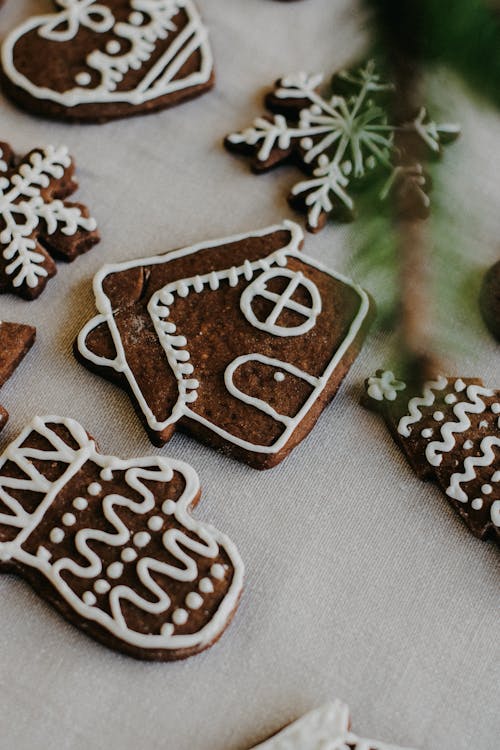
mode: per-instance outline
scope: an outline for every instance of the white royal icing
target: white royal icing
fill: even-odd
[[[480,444],[481,456],[470,456],[466,457],[463,465],[465,471],[461,472],[456,472],[451,476],[449,486],[445,492],[448,496],[460,502],[465,503],[469,502],[469,497],[464,490],[461,485],[476,479],[476,468],[490,466],[495,470],[495,462],[496,456],[493,447],[500,447],[500,437],[494,436],[490,436],[482,439]],[[482,485],[481,491],[485,495],[491,494],[492,489],[491,485]],[[493,511],[494,503],[492,504],[491,517],[494,524],[498,526],[496,515]],[[496,473],[492,473],[491,481],[495,481],[494,477]]]
[[[444,389],[448,382],[446,378],[441,376],[436,380],[427,382],[424,386],[423,391],[423,395],[414,397],[408,402],[408,414],[400,419],[397,429],[398,433],[405,437],[409,437],[411,433],[411,427],[422,419],[422,413],[419,407],[428,407],[435,403],[435,390],[440,391]]]
[[[405,389],[406,385],[405,383],[396,379],[391,371],[385,371],[379,376],[373,376],[368,379],[367,388],[367,393],[369,397],[377,401],[385,401],[383,400],[394,401],[397,397],[397,393]]]
[[[213,59],[208,39],[208,33],[192,0],[130,0],[130,15],[127,22],[117,22],[104,0],[97,2],[90,0],[57,0],[62,7],[59,12],[41,16],[33,16],[10,33],[4,42],[2,49],[2,61],[4,72],[13,83],[37,99],[48,100],[70,108],[83,104],[120,103],[139,105],[171,93],[208,82],[213,71]],[[112,31],[116,36],[103,51],[98,46],[87,55],[86,62],[89,70],[78,73],[75,78],[75,87],[63,92],[36,85],[15,67],[14,53],[17,42],[25,34],[37,29],[40,36],[54,42],[68,42],[77,35],[81,25],[99,34]],[[117,90],[118,85],[129,71],[144,68],[154,53],[176,29],[172,19],[182,10],[188,18],[187,24],[168,46],[152,67],[147,70],[135,89]],[[200,57],[199,69],[180,78],[175,78],[185,64],[197,52]],[[94,88],[89,88],[92,71],[100,81]]]
[[[253,750],[348,750],[348,746],[352,746],[354,750],[405,750],[379,741],[361,738],[349,729],[350,720],[348,706],[340,701],[336,700],[308,713],[268,740],[254,747]]]
[[[295,222],[286,221],[282,224],[259,231],[199,244],[163,255],[104,267],[94,278],[94,291],[99,314],[84,327],[78,338],[78,348],[81,355],[99,367],[110,367],[124,375],[151,429],[159,432],[185,416],[206,426],[226,440],[242,448],[261,453],[275,453],[280,451],[321,394],[335,370],[358,334],[369,310],[369,297],[361,288],[345,277],[328,269],[298,250],[304,235],[301,229]],[[243,355],[229,364],[224,375],[226,388],[233,396],[265,412],[285,426],[279,438],[271,445],[260,445],[237,437],[195,412],[191,405],[197,400],[200,383],[195,379],[185,336],[176,335],[176,324],[169,320],[170,308],[176,295],[183,297],[203,291],[216,290],[223,281],[234,287],[241,278],[252,282],[241,295],[241,310],[250,323],[274,336],[299,336],[314,326],[321,309],[321,297],[316,285],[301,272],[293,273],[287,266],[292,258],[321,271],[349,286],[359,297],[359,308],[344,339],[338,347],[322,374],[316,377],[288,363],[256,353]],[[151,296],[148,306],[148,310],[170,366],[177,380],[178,388],[178,399],[169,416],[159,420],[149,406],[129,366],[114,315],[113,308],[103,288],[106,277],[115,273],[142,266],[151,266],[178,259],[208,248],[221,246],[254,237],[261,237],[283,230],[290,232],[290,241],[288,245],[273,252],[267,257],[251,262],[247,260],[240,266],[171,282]],[[237,367],[249,361],[259,361],[302,379],[313,387],[312,392],[294,417],[282,416],[261,399],[249,396],[235,386],[233,376]],[[270,294],[263,285],[271,276],[282,275],[288,283],[283,296],[273,295],[275,310],[267,320],[255,322],[251,305],[255,295]],[[86,347],[86,339],[93,329],[103,323],[107,324],[117,353],[112,361],[96,355]],[[278,313],[286,307],[300,313],[305,319],[305,324],[288,329],[277,325]],[[311,306],[298,305],[291,298],[293,290],[303,284],[311,297]]]
[[[27,163],[22,163],[10,179],[0,176],[0,216],[5,226],[0,234],[0,244],[5,246],[2,250],[3,257],[9,261],[4,270],[7,275],[12,277],[12,285],[16,288],[24,284],[33,289],[39,284],[40,278],[48,276],[43,264],[45,257],[36,250],[37,246],[33,234],[42,221],[45,231],[50,235],[59,230],[65,235],[72,236],[81,230],[92,231],[96,229],[95,219],[85,217],[77,206],[67,206],[60,200],[45,201],[41,191],[49,186],[51,181],[62,178],[65,170],[71,165],[71,158],[66,147],[48,146],[31,154]]]
[[[93,441],[76,421],[53,416],[36,418],[5,451],[0,461],[0,500],[8,512],[0,512],[0,524],[19,529],[13,541],[0,543],[0,561],[13,561],[36,570],[47,578],[60,595],[82,619],[95,621],[114,636],[128,644],[145,649],[187,649],[207,645],[214,641],[225,627],[236,605],[242,589],[244,567],[235,545],[224,535],[211,526],[195,521],[188,510],[199,491],[199,480],[194,470],[184,462],[160,457],[125,460],[99,454]],[[51,563],[47,551],[40,547],[36,556],[27,552],[22,545],[40,524],[58,494],[88,461],[108,470],[110,479],[115,471],[123,472],[132,496],[142,498],[136,501],[124,495],[112,494],[91,502],[98,503],[108,524],[114,528],[112,532],[89,527],[78,530],[73,541],[84,564],[64,556]],[[128,627],[122,611],[122,602],[129,601],[147,613],[161,615],[169,609],[171,601],[167,591],[158,584],[152,574],[159,573],[163,578],[198,586],[199,567],[190,553],[208,561],[218,556],[223,549],[233,567],[233,575],[226,594],[212,618],[195,633],[176,635],[174,625],[182,619],[179,615],[173,618],[174,624],[166,623],[160,635],[137,632]],[[184,491],[175,504],[175,520],[186,530],[171,528],[157,537],[177,564],[168,564],[151,556],[140,555],[138,559],[130,545],[130,531],[116,510],[122,507],[139,516],[150,513],[155,507],[155,499],[147,482],[170,482],[176,471],[185,481]],[[109,611],[96,606],[96,597],[90,590],[80,599],[67,582],[66,572],[90,582],[97,577],[93,589],[100,595],[108,594]],[[92,541],[99,541],[112,548],[123,547],[122,562],[113,562],[104,571],[102,560],[95,551]],[[147,599],[119,581],[124,569],[124,563],[135,565],[137,576],[149,595]],[[59,479],[51,481],[38,471],[34,463],[38,459],[64,463],[68,467]],[[24,490],[41,494],[43,498],[32,512],[28,512],[14,495]],[[188,605],[193,609],[201,607],[208,588],[206,584],[187,595]],[[34,430],[51,445],[43,450],[22,446]],[[78,448],[72,448],[51,429],[51,424],[61,424],[69,431]],[[8,462],[14,462],[28,477],[21,479],[2,474],[2,467]],[[226,577],[225,569],[220,563],[212,564],[211,576],[219,581]],[[57,544],[64,539],[64,531],[54,528],[49,535],[52,543]],[[147,531],[134,534],[132,542],[137,545],[142,533],[151,539]]]

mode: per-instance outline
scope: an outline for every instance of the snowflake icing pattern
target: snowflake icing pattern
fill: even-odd
[[[461,129],[455,125],[438,125],[429,118],[426,110],[422,109],[413,121],[397,126],[389,123],[383,101],[394,88],[391,84],[382,81],[372,60],[355,72],[342,71],[334,78],[334,88],[340,87],[346,95],[335,94],[326,100],[318,91],[324,76],[300,73],[283,78],[265,101],[273,116],[257,118],[251,127],[227,137],[225,143],[229,150],[253,155],[255,172],[265,171],[294,155],[310,176],[292,187],[290,199],[292,205],[307,213],[309,230],[316,231],[322,228],[329,214],[334,214],[338,219],[349,220],[353,218],[355,205],[348,188],[380,171],[387,171],[388,178],[381,194],[382,200],[396,187],[404,193],[412,190],[420,200],[422,214],[428,212],[429,200],[426,189],[426,178],[421,164],[412,163],[394,165],[394,134],[398,131],[419,138],[431,154],[439,155],[442,145],[458,137]]]
[[[88,239],[77,252],[84,251],[97,241],[95,219],[83,215],[81,206],[68,204],[61,200],[51,198],[50,193],[54,191],[73,163],[66,147],[55,148],[51,146],[33,152],[15,170],[9,171],[5,144],[0,150],[0,246],[0,251],[7,264],[2,268],[12,290],[21,290],[22,295],[32,299],[41,291],[49,274],[47,270],[47,255],[42,252],[38,241],[40,233],[48,237],[59,231],[68,238],[82,232],[89,233]],[[75,182],[65,188],[65,192],[72,192],[77,186]]]

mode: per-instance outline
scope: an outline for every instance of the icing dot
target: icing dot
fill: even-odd
[[[107,43],[106,47],[106,51],[110,54],[114,55],[120,52],[120,43],[116,40],[111,40]]]
[[[161,530],[162,527],[164,522],[162,518],[159,516],[152,516],[148,521],[148,525],[149,529],[153,531],[157,531]]]
[[[493,504],[490,511],[490,514],[493,524],[498,527],[500,526],[500,500],[496,500]]]
[[[171,515],[175,512],[176,504],[173,500],[169,499],[163,503],[162,507],[162,511],[167,515]]]
[[[90,591],[85,591],[82,597],[83,601],[87,606],[91,606],[95,605],[96,601],[96,598],[94,594]]]
[[[129,23],[135,26],[139,26],[143,23],[144,17],[140,12],[135,11],[130,14],[129,19]]]
[[[435,421],[441,421],[444,419],[444,415],[442,411],[436,411],[435,413],[434,411],[433,417]]]
[[[447,404],[452,404],[456,402],[457,401],[457,397],[455,394],[451,393],[445,396],[445,399],[444,399]]]
[[[366,166],[370,169],[376,168],[375,167],[377,163],[375,157],[372,155],[366,159]]]
[[[162,636],[170,636],[173,634],[174,628],[172,624],[170,623],[166,623],[164,624],[163,624],[160,631]]]
[[[98,579],[94,584],[94,590],[99,594],[105,594],[109,591],[111,587],[108,581],[107,581],[103,579]]]
[[[496,471],[491,478],[491,481],[496,482],[500,482],[500,471]]]
[[[187,621],[189,616],[187,611],[183,608],[179,608],[174,611],[172,616],[172,620],[174,624],[179,626],[184,625]]]
[[[87,491],[89,495],[95,496],[99,495],[102,490],[102,486],[97,482],[93,482],[88,486]]]
[[[493,403],[491,406],[491,411],[495,414],[499,414],[500,412],[500,403]]]
[[[85,498],[79,497],[78,497],[74,499],[73,503],[72,503],[74,508],[81,511],[85,510],[88,506],[88,502]]]
[[[483,428],[487,428],[488,426],[488,422],[485,420],[481,420],[479,424],[479,427]]]
[[[223,565],[216,563],[211,566],[210,574],[211,572],[212,577],[216,579],[221,580],[225,577],[225,570],[223,566]]]
[[[119,578],[123,573],[123,564],[120,562],[113,562],[107,569],[107,574],[110,578],[115,579]]]
[[[123,562],[133,562],[137,557],[137,552],[132,548],[131,547],[124,549],[121,553],[121,558]]]
[[[302,139],[300,143],[302,148],[306,150],[310,150],[311,149],[313,145],[313,140],[310,138],[306,137]]]
[[[276,372],[274,375],[274,378],[276,382],[282,382],[285,380],[285,376],[284,373],[280,372]]]
[[[137,547],[141,548],[146,546],[150,542],[151,538],[150,534],[146,532],[137,532],[133,538],[133,542]]]
[[[463,445],[464,448],[468,450],[470,450],[473,446],[473,442],[470,440],[466,440]]]
[[[65,526],[71,526],[75,524],[76,522],[76,518],[74,514],[72,513],[65,513],[62,518],[62,521]]]
[[[483,502],[482,498],[476,498],[472,500],[471,505],[474,510],[479,510],[483,507]]]
[[[105,481],[109,481],[112,480],[113,476],[113,472],[111,468],[107,467],[100,472],[100,478]]]
[[[38,557],[45,560],[49,560],[52,556],[52,554],[43,546],[39,546],[37,550],[37,557]]]
[[[86,86],[90,84],[91,80],[91,75],[87,72],[82,71],[75,76],[75,82],[80,86]]]
[[[425,438],[430,438],[433,434],[433,430],[430,428],[426,428],[421,431],[421,436]]]
[[[198,593],[194,592],[190,592],[186,597],[185,601],[188,608],[194,610],[198,609],[203,605],[203,601],[202,597]]]
[[[484,484],[481,488],[481,492],[486,495],[491,494],[493,488],[492,487],[490,484]]]
[[[458,378],[455,382],[454,387],[457,392],[459,392],[463,391],[466,387],[466,386],[463,380],[459,379]]]
[[[64,538],[65,534],[63,530],[60,528],[55,527],[51,531],[49,537],[51,542],[55,543],[56,544],[61,543]]]
[[[212,593],[214,590],[213,584],[209,578],[202,578],[199,583],[199,589],[202,593],[209,594],[207,593]]]

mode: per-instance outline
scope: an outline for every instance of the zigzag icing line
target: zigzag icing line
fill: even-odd
[[[428,382],[424,385],[423,396],[418,396],[413,398],[409,401],[408,408],[409,414],[400,419],[397,430],[399,434],[405,437],[409,437],[411,433],[410,426],[418,422],[422,417],[421,406],[429,407],[435,402],[435,396],[432,390],[444,390],[449,382],[446,378],[439,376],[437,380]]]
[[[491,466],[495,459],[495,454],[493,450],[493,446],[500,446],[500,438],[495,436],[487,436],[482,441],[480,447],[482,455],[478,457],[474,457],[470,456],[465,459],[464,464],[465,471],[461,473],[454,473],[451,477],[449,486],[445,492],[448,496],[460,502],[466,503],[469,499],[467,495],[461,487],[462,483],[468,482],[476,478],[476,467]]]
[[[426,449],[426,457],[429,463],[433,466],[439,466],[442,461],[442,456],[437,453],[443,453],[451,451],[455,445],[455,439],[454,434],[463,432],[470,428],[471,422],[466,413],[481,413],[486,409],[486,405],[479,395],[488,396],[494,396],[494,391],[475,385],[471,385],[466,389],[467,396],[472,403],[464,402],[460,402],[454,405],[453,412],[459,422],[447,422],[441,428],[440,432],[442,440],[431,442]]]

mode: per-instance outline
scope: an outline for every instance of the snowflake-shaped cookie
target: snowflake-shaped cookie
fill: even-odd
[[[400,203],[408,213],[425,218],[429,211],[428,182],[422,166],[410,156],[413,150],[409,148],[407,155],[395,149],[394,136],[397,131],[409,145],[416,138],[430,155],[440,155],[442,145],[457,138],[461,129],[455,125],[438,125],[430,119],[426,109],[422,108],[410,122],[389,123],[385,102],[393,89],[393,85],[382,80],[374,61],[369,61],[365,66],[353,72],[343,71],[335,76],[332,83],[333,94],[327,98],[318,92],[324,76],[301,73],[288,76],[278,81],[273,92],[266,97],[266,106],[274,115],[257,118],[251,127],[228,136],[225,140],[227,149],[254,157],[253,167],[256,172],[266,171],[278,164],[294,159],[309,176],[292,187],[290,201],[293,206],[307,214],[309,231],[316,232],[323,227],[329,215],[339,220],[351,220],[354,216],[355,204],[352,194],[360,185],[386,172],[387,179],[379,196],[384,199],[394,190],[398,191]]]
[[[73,177],[75,167],[66,147],[55,148],[50,146],[32,151],[18,164],[10,145],[0,142],[0,292],[13,292],[27,299],[34,299],[43,291],[48,279],[57,273],[52,255],[70,262],[99,242],[95,219],[91,218],[85,206],[63,200],[79,187]]]

